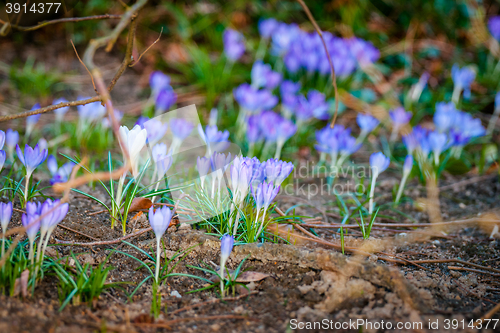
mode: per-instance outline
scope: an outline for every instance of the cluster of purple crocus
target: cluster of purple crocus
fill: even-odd
[[[223,34],[224,53],[228,59],[232,62],[236,61],[244,54],[245,50],[244,38],[242,34],[236,30],[230,29],[226,29]]]
[[[234,205],[231,210],[232,212],[237,208],[236,217],[229,224],[228,231],[236,235],[238,228],[239,214],[242,204],[250,193],[254,199],[257,211],[257,218],[253,225],[256,231],[254,241],[258,238],[263,228],[265,214],[273,200],[279,191],[282,183],[290,174],[295,166],[290,162],[286,162],[276,159],[270,159],[264,162],[260,162],[256,157],[251,158],[247,157],[236,156],[231,163],[231,154],[226,155],[215,152],[211,157],[199,157],[197,161],[197,168],[200,176],[201,188],[204,189],[207,177],[211,177],[212,181],[212,199],[214,196],[217,179],[219,183],[218,188],[220,194],[220,182],[229,165],[230,167],[230,188]],[[259,226],[257,219],[263,208],[264,214],[262,217],[262,221]]]
[[[488,27],[492,36],[497,40],[500,41],[500,16],[492,16],[488,21]]]
[[[176,102],[177,96],[170,84],[170,77],[167,75],[159,71],[153,71],[150,76],[149,82],[151,89],[150,103],[154,103],[155,107],[155,116],[162,114],[173,106]]]
[[[374,117],[368,114],[358,114],[357,119],[357,123],[360,128],[360,133],[357,139],[351,134],[351,129],[338,124],[332,128],[328,125],[322,129],[318,130],[316,133],[317,144],[315,146],[316,150],[320,152],[320,163],[324,163],[328,154],[330,157],[330,165],[333,171],[341,167],[346,160],[361,147],[362,143],[369,134],[379,125],[379,121]]]
[[[58,200],[47,199],[43,204],[39,202],[27,202],[26,207],[26,213],[23,214],[21,220],[24,228],[25,226],[30,245],[29,252],[29,258],[33,266],[34,260],[34,243],[36,235],[40,230],[40,238],[37,250],[36,260],[37,266],[35,270],[34,276],[37,276],[38,266],[43,258],[49,239],[53,231],[60,222],[64,219],[67,214],[69,207],[69,203],[62,203]]]
[[[311,73],[318,72],[323,75],[330,74],[330,68],[323,44],[319,35],[315,32],[306,32],[302,30],[295,24],[287,24],[271,18],[259,22],[259,31],[263,39],[271,39],[271,52],[276,55],[283,57],[284,62],[288,71],[294,73],[302,68]],[[358,66],[367,66],[377,61],[380,56],[380,51],[370,43],[359,38],[342,38],[336,37],[328,32],[324,32],[323,36],[332,60],[336,74],[340,77],[351,75]]]
[[[413,154],[421,162],[427,161],[430,156],[431,152],[434,158],[434,164],[439,165],[441,154],[451,148],[454,155],[459,156],[464,146],[475,138],[485,135],[486,131],[482,125],[480,120],[474,118],[469,114],[460,110],[457,110],[453,102],[441,102],[436,104],[436,111],[434,117],[435,130],[431,130],[420,126],[415,126],[411,132],[403,137],[403,141],[407,148],[409,154]]]

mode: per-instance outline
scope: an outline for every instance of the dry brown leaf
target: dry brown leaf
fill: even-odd
[[[20,278],[17,278],[15,282],[14,289],[14,296],[21,294],[24,298],[28,296],[28,292],[27,289],[28,285],[29,273],[30,273],[28,269],[25,269],[21,274]]]
[[[148,209],[153,205],[152,201],[148,198],[147,198],[138,197],[133,199],[129,209],[129,213],[134,212],[136,212],[144,209]]]

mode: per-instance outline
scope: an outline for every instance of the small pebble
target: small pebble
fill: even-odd
[[[182,298],[182,297],[179,293],[178,291],[174,290],[170,293],[170,297],[171,296],[178,298]]]

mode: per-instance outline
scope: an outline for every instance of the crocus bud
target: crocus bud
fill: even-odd
[[[8,202],[6,203],[0,203],[0,223],[2,228],[2,232],[5,233],[7,230],[8,225],[11,219],[13,208],[12,202]]]
[[[413,165],[413,159],[412,155],[407,155],[404,162],[403,169],[403,173],[405,173],[406,174],[411,172]]]
[[[20,149],[19,145],[16,145],[16,151],[19,159],[26,169],[26,173],[30,176],[35,169],[45,161],[48,152],[44,149],[40,149],[38,143],[33,149],[26,143],[24,153]]]
[[[160,239],[165,232],[169,226],[172,218],[172,212],[169,208],[165,206],[161,208],[156,209],[156,212],[153,205],[149,210],[149,221],[152,228],[155,234],[157,239]]]
[[[381,173],[387,169],[390,163],[390,159],[385,156],[382,152],[376,152],[378,153],[373,153],[370,157],[370,166],[373,172],[375,179]]]
[[[229,257],[234,245],[234,238],[232,235],[226,234],[221,238],[221,267],[222,269],[226,262]]]

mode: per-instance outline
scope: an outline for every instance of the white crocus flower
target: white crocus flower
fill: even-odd
[[[122,145],[126,147],[129,155],[132,169],[132,173],[135,178],[138,173],[139,154],[145,145],[147,137],[147,133],[146,129],[142,129],[139,125],[135,125],[131,131],[125,126],[121,126],[119,130],[122,141]]]

